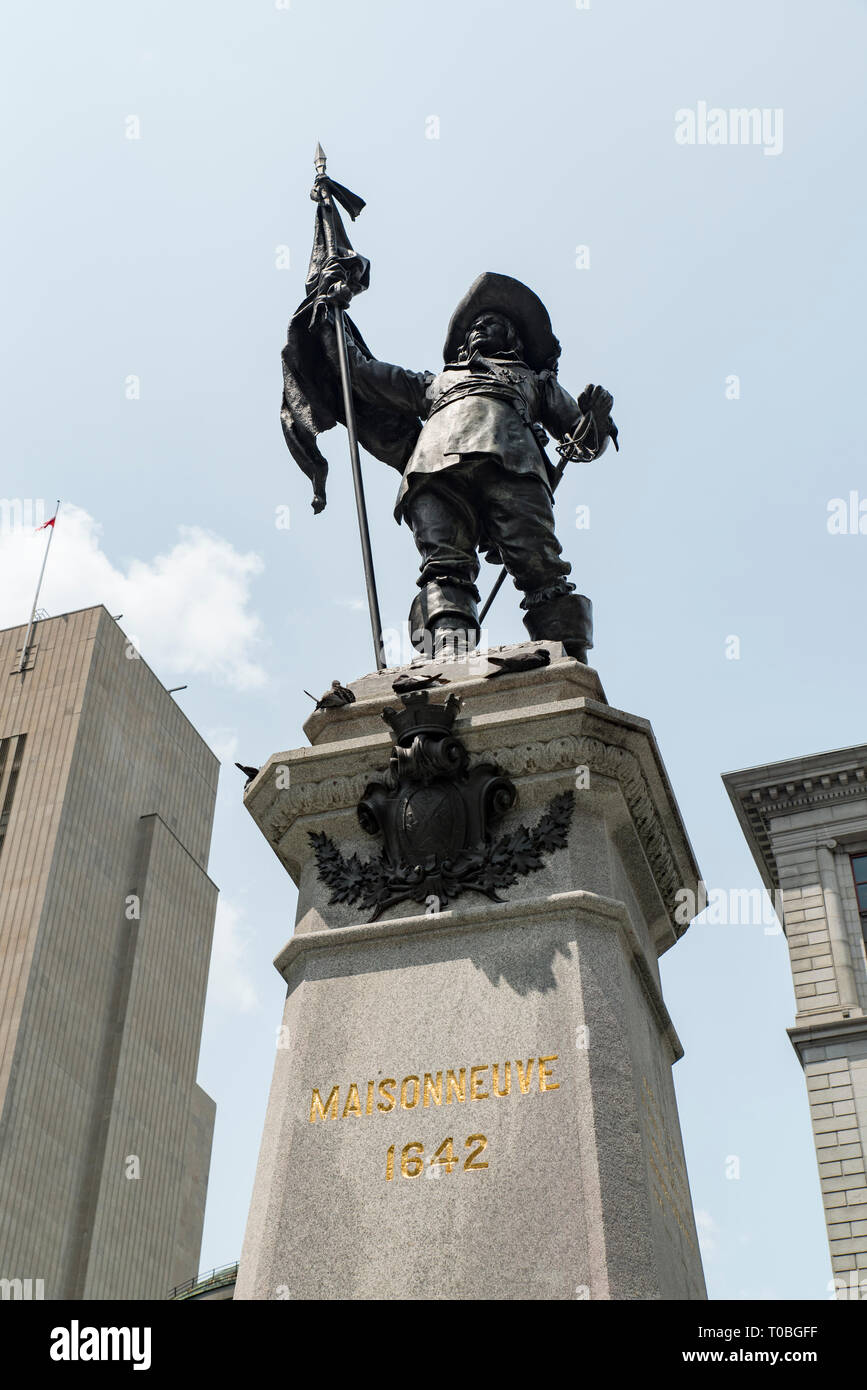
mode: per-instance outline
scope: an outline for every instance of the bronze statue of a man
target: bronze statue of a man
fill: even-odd
[[[280,419],[288,448],[313,484],[313,511],[325,508],[328,465],[317,446],[317,435],[341,421],[349,427],[358,502],[361,490],[356,441],[402,474],[394,516],[410,525],[421,557],[419,592],[409,612],[412,643],[423,652],[474,647],[479,636],[478,551],[503,564],[523,594],[524,622],[533,640],[562,640],[570,654],[583,662],[592,643],[592,611],[589,599],[576,593],[555,534],[552,497],[559,474],[544,452],[549,433],[561,442],[563,457],[597,458],[618,434],[610,415],[614,398],[600,386],[588,386],[576,400],[559,385],[556,372],[560,349],[544,305],[528,287],[511,277],[489,271],[478,277],[451,316],[441,372],[413,372],[376,360],[344,309],[369,283],[370,263],[352,247],[335,204],[357,217],[365,202],[325,175],[325,155],[317,146],[317,179],[311,194],[318,210],[305,299],[293,316],[282,354],[284,385]],[[368,556],[365,561],[372,622],[379,617]],[[358,515],[366,538],[366,520]]]
[[[556,366],[560,351],[545,307],[529,288],[508,276],[488,272],[477,278],[451,318],[444,349],[444,366],[441,372],[413,372],[366,357],[350,340],[353,392],[361,400],[423,421],[400,484],[394,515],[410,525],[421,559],[418,594],[409,613],[413,644],[423,650],[427,633],[438,647],[445,633],[466,634],[470,647],[478,640],[478,550],[503,563],[523,596],[524,623],[532,639],[560,639],[572,655],[583,662],[592,643],[591,604],[567,578],[571,570],[555,534],[552,495],[555,471],[545,453],[546,431],[557,440],[582,439],[582,458],[599,457],[613,429],[610,416],[614,398],[600,386],[588,386],[576,401],[557,381]]]

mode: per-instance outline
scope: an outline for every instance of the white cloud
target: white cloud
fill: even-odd
[[[248,1013],[257,1008],[259,1001],[254,984],[248,972],[248,952],[252,937],[251,930],[245,921],[243,911],[221,895],[217,907],[208,988],[208,1002],[220,1008],[239,1013]]]
[[[130,559],[123,570],[115,566],[101,547],[101,526],[83,509],[66,502],[60,512],[39,604],[53,615],[103,602],[110,612],[123,614],[121,627],[136,643],[144,659],[164,678],[204,675],[221,684],[244,690],[263,685],[265,673],[254,657],[263,635],[262,622],[249,606],[252,579],[264,569],[262,559],[254,552],[240,553],[226,539],[195,526],[179,526],[179,538],[171,549],[148,560]],[[17,525],[0,529],[0,628],[27,623],[48,533]],[[118,536],[115,550],[125,543],[125,536]]]

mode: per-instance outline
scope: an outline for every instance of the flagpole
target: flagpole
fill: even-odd
[[[58,498],[54,515],[50,528],[50,532],[40,572],[32,609],[19,664],[18,674],[23,674],[25,667],[29,645],[35,621],[36,610],[46,567],[48,555],[54,534],[56,521],[61,503]]]
[[[334,317],[345,419],[349,442],[351,467],[360,535],[364,571],[377,670],[383,670],[386,665],[383,651],[382,626],[374,570],[366,505],[361,468],[347,348],[343,308],[338,302],[332,302]],[[334,207],[326,187],[322,187],[318,193],[325,213],[324,224],[329,255],[333,257],[335,250],[334,226],[331,215]],[[323,176],[326,168],[326,156],[318,143],[314,161],[317,177]]]

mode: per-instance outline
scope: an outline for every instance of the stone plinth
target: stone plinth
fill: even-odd
[[[381,709],[399,704],[390,687],[397,670],[354,682],[355,705],[312,715],[305,728],[313,746],[274,755],[247,790],[245,804],[300,889],[296,932],[275,961],[289,988],[236,1294],[238,1299],[317,1298],[705,1298],[671,1075],[681,1049],[660,993],[657,957],[678,939],[675,893],[696,888],[699,874],[648,723],[608,706],[597,676],[549,642],[550,666],[487,681],[485,658],[412,669],[445,673],[449,683],[431,692],[433,702],[457,692],[463,705],[454,729],[475,762],[493,762],[514,780],[518,799],[493,836],[536,824],[558,794],[575,792],[568,841],[494,901],[470,891],[445,906],[399,903],[373,923],[348,902],[332,903],[318,872],[308,833],[327,834],[345,856],[373,857],[382,845],[360,828],[355,809],[370,779],[385,769],[392,746]]]

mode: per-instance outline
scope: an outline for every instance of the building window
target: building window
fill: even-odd
[[[0,852],[2,850],[9,821],[26,739],[26,735],[21,735],[0,741]]]
[[[863,935],[867,943],[867,853],[851,856],[851,861],[855,883],[855,887]]]

